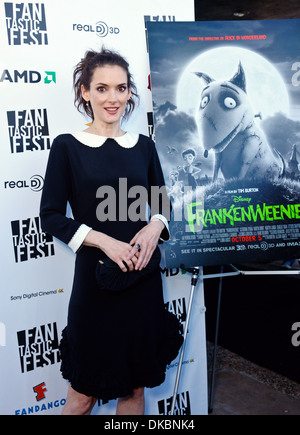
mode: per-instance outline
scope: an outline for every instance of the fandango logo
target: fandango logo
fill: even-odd
[[[48,402],[47,404],[39,405],[35,405],[30,407],[24,408],[17,410],[15,410],[15,415],[28,415],[35,414],[39,412],[43,412],[57,408],[61,407],[59,406],[64,406],[66,402],[66,399],[62,399],[52,402]]]

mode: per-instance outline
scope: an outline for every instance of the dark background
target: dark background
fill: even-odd
[[[213,21],[218,20],[224,20],[245,19],[252,20],[273,19],[277,19],[300,18],[300,4],[299,0],[226,0],[195,0],[195,17],[196,21],[207,20]]]
[[[277,372],[300,383],[300,347],[293,346],[291,341],[293,336],[292,325],[300,320],[300,275],[289,275],[247,276],[241,276],[223,279],[220,317],[219,344],[253,362]],[[280,19],[300,18],[300,0],[231,0],[227,1],[219,0],[195,0],[195,19],[199,21]],[[205,292],[207,337],[209,341],[214,341],[219,283],[219,279],[208,279],[204,281]],[[262,271],[285,270],[282,266],[285,257],[281,262],[271,263],[247,264],[235,265],[241,270]],[[220,267],[204,267],[204,273],[220,273]]]

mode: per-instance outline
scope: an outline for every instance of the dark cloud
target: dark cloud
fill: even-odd
[[[268,139],[270,145],[281,153],[285,158],[289,158],[291,154],[292,147],[295,143],[300,145],[300,122],[289,119],[283,113],[278,113],[273,116],[266,119],[262,124],[263,129]]]
[[[182,152],[189,148],[193,148],[196,153],[196,157],[195,164],[200,166],[203,174],[210,174],[212,170],[213,156],[208,159],[203,159],[204,151],[200,143],[198,131],[194,118],[183,112],[178,111],[176,107],[168,101],[160,106],[154,105],[155,126],[156,132],[156,144],[161,162],[164,168],[166,177],[170,171],[181,167],[184,163],[182,156]]]

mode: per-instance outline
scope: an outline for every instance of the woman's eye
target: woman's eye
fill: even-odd
[[[121,86],[119,89],[120,92],[125,92],[127,88],[125,87],[127,86]]]
[[[105,90],[105,88],[103,87],[99,87],[96,89],[100,92],[104,92]]]
[[[201,101],[200,106],[202,109],[206,107],[209,102],[210,99],[209,96],[205,96]]]
[[[236,100],[230,97],[226,97],[224,101],[224,104],[226,108],[231,109],[235,108],[237,106],[237,102],[235,101]]]

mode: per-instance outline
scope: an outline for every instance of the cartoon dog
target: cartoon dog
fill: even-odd
[[[216,81],[204,73],[196,72],[197,76],[203,79],[207,85],[202,92],[199,110],[195,116],[199,131],[202,135],[202,141],[205,151],[204,157],[208,157],[208,151],[213,149],[215,153],[215,164],[213,180],[216,181],[220,169],[225,179],[237,178],[255,179],[281,177],[284,171],[285,165],[283,158],[276,150],[272,150],[266,139],[264,134],[255,122],[255,116],[246,92],[246,82],[244,70],[240,61],[238,71],[232,79],[227,81]]]

